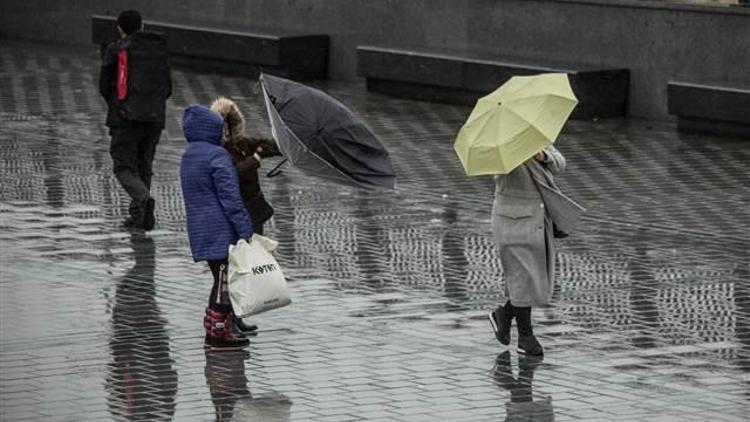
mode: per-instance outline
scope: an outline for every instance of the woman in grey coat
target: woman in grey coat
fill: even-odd
[[[565,159],[554,147],[549,146],[506,175],[495,176],[496,187],[492,213],[492,231],[499,248],[501,264],[504,272],[506,302],[490,314],[489,318],[498,341],[507,346],[510,342],[511,319],[516,318],[518,333],[518,348],[520,352],[532,355],[543,355],[543,349],[533,333],[530,308],[547,304],[551,299],[554,283],[555,251],[553,237],[553,225],[542,198],[536,178],[543,177],[551,179],[552,175],[565,170]]]

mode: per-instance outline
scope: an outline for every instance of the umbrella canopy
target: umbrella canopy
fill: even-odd
[[[345,184],[373,189],[394,189],[395,175],[388,153],[365,123],[360,120],[343,104],[321,91],[283,78],[262,74],[260,80],[273,135],[282,154],[295,166],[308,175],[319,177]]]
[[[514,76],[492,93],[479,99],[475,107],[458,134],[454,146],[467,175],[507,174],[545,147],[553,143],[578,102],[570,86],[567,74],[561,73],[550,73],[531,76]]]

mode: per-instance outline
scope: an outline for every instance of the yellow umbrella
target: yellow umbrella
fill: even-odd
[[[467,174],[471,176],[508,173],[548,145],[553,143],[578,102],[570,86],[567,74],[561,73],[550,73],[531,76],[514,76],[492,93],[478,100],[474,109],[457,135],[454,148]]]

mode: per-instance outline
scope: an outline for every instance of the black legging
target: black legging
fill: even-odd
[[[228,312],[232,310],[228,296],[223,296],[217,299],[217,294],[222,278],[226,284],[227,270],[228,262],[226,258],[221,260],[209,260],[208,264],[213,275],[214,281],[208,301],[208,306],[212,309],[222,312]],[[264,226],[260,225],[255,228],[255,233],[262,235]],[[223,264],[223,275],[221,270]]]
[[[213,309],[222,312],[227,312],[231,310],[231,306],[227,299],[229,298],[221,297],[217,298],[217,296],[222,279],[226,282],[227,272],[226,272],[228,261],[225,259],[221,260],[209,260],[208,264],[213,275],[214,281],[208,301],[208,306]]]

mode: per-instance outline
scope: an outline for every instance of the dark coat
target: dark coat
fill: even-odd
[[[183,119],[183,131],[189,145],[183,154],[180,167],[180,176],[186,212],[187,228],[192,253],[194,261],[227,259],[229,245],[234,244],[240,238],[249,238],[253,233],[253,225],[243,205],[236,171],[231,160],[230,154],[221,146],[222,130],[224,122],[222,117],[203,106],[191,105],[185,112]]]
[[[260,164],[253,156],[258,146],[262,146],[262,151],[259,155],[263,158],[280,155],[277,147],[272,140],[257,138],[242,137],[235,141],[230,140],[226,142],[225,147],[230,153],[233,162],[237,170],[243,202],[255,225],[259,226],[267,221],[273,214],[274,210],[263,195],[259,181],[258,171]]]
[[[151,122],[164,127],[166,100],[171,95],[172,87],[171,77],[166,47],[166,40],[163,35],[151,32],[137,31],[125,39],[110,43],[106,48],[102,57],[98,90],[108,104],[107,127],[125,126],[132,122]],[[118,100],[116,95],[118,53],[126,49],[128,58],[127,79],[127,97],[123,100]]]

